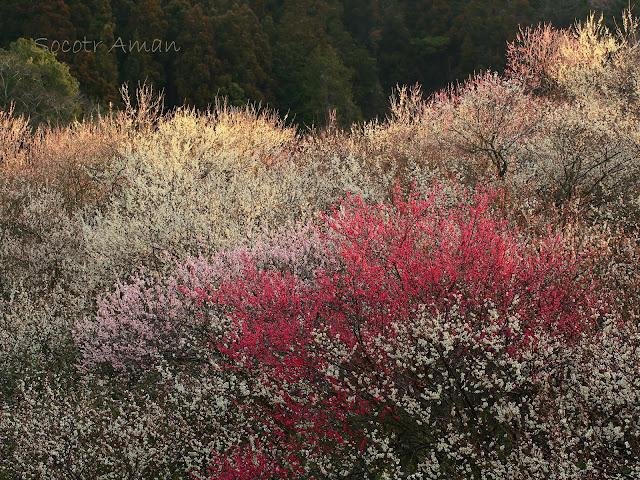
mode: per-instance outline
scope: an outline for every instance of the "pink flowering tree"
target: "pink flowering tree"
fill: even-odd
[[[87,377],[107,376],[123,380],[135,380],[155,371],[159,365],[168,364],[174,369],[185,370],[209,356],[208,340],[210,335],[221,328],[221,322],[211,323],[210,315],[202,309],[202,300],[199,295],[204,293],[204,286],[229,285],[245,275],[246,263],[250,260],[261,268],[287,272],[301,282],[312,279],[315,271],[326,263],[319,233],[304,224],[294,228],[284,229],[270,236],[264,235],[252,244],[240,245],[233,249],[222,251],[208,260],[203,257],[191,257],[185,262],[177,266],[177,276],[163,280],[141,271],[127,282],[119,281],[112,290],[99,298],[97,314],[76,322],[73,335],[80,352],[79,370]]]

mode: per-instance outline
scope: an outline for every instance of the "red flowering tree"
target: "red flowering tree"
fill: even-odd
[[[229,378],[229,395],[244,420],[236,444],[220,451],[208,474],[210,478],[378,478],[403,478],[410,475],[453,478],[503,478],[513,470],[554,472],[555,466],[544,457],[550,452],[551,433],[543,412],[531,408],[560,351],[569,349],[595,328],[594,318],[606,311],[604,302],[596,299],[596,283],[580,276],[552,239],[535,249],[529,248],[492,213],[493,192],[480,191],[459,201],[436,189],[426,198],[396,199],[393,205],[366,206],[359,197],[351,197],[324,219],[324,239],[330,261],[314,274],[314,282],[303,282],[289,269],[276,268],[248,257],[239,277],[189,293],[226,326],[212,343],[220,359],[220,374]]]

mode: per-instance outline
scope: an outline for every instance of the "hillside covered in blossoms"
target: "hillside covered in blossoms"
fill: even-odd
[[[163,96],[144,84],[136,92],[121,88],[123,108],[62,126],[35,126],[12,107],[0,111],[0,480],[37,479],[189,479],[496,479],[640,479],[640,22],[627,10],[615,30],[594,14],[566,29],[546,24],[514,30],[503,73],[484,71],[427,96],[417,87],[398,87],[391,96],[387,116],[345,127],[330,113],[324,128],[302,129],[269,109],[217,101],[209,109],[163,108]]]

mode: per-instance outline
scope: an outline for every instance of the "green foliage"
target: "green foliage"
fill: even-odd
[[[0,49],[0,109],[7,110],[14,104],[16,114],[22,114],[30,117],[32,123],[36,125],[49,122],[55,124],[69,122],[79,114],[79,82],[72,77],[67,66],[57,61],[53,54],[40,48],[34,40],[19,39],[11,44],[8,50]]]
[[[352,73],[341,61],[336,51],[330,45],[325,48],[318,48],[314,50],[302,74],[301,89],[304,102],[301,111],[301,120],[308,124],[313,124],[327,125],[330,121],[331,112],[335,111],[343,126],[347,126],[360,119],[361,114],[353,99],[350,81]]]
[[[450,37],[440,36],[427,36],[425,37],[411,40],[411,44],[417,48],[424,55],[432,55],[443,52],[450,45],[451,41]]]
[[[246,104],[248,100],[243,89],[237,83],[233,82],[229,85],[221,88],[218,93],[218,97],[226,98],[229,104],[233,106],[241,106]]]
[[[100,42],[94,51],[83,52],[89,63],[84,71],[84,75],[80,76],[77,70],[73,72],[85,88],[86,93],[91,97],[100,100],[105,107],[110,102],[119,104],[120,98],[118,90],[119,84],[119,67],[115,52],[110,50],[115,41],[116,24],[109,0],[93,0],[91,7],[92,16],[86,37]]]

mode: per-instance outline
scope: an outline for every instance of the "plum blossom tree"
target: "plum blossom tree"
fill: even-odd
[[[370,206],[353,196],[324,220],[325,239],[334,253],[334,263],[316,274],[314,283],[303,283],[289,271],[258,264],[248,257],[240,278],[190,291],[225,326],[211,344],[220,360],[220,374],[234,379],[231,397],[243,421],[241,441],[221,452],[208,473],[209,478],[249,478],[258,472],[262,478],[318,478],[380,476],[384,478],[480,478],[502,478],[516,470],[535,479],[535,470],[554,476],[562,467],[544,457],[552,451],[553,425],[545,423],[544,412],[531,407],[543,396],[544,379],[558,366],[560,354],[581,344],[597,327],[597,319],[607,312],[606,299],[600,297],[595,280],[581,277],[552,239],[537,252],[529,250],[490,212],[495,193],[480,191],[460,203],[452,202],[436,191],[423,201],[413,197],[389,206]]]

